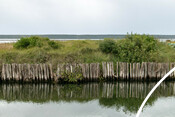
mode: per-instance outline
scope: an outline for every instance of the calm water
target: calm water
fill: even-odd
[[[135,117],[137,111],[142,102],[148,93],[155,84],[155,82],[151,83],[123,82],[118,82],[116,83],[97,83],[79,84],[81,85],[73,84],[67,84],[63,85],[55,84],[57,85],[49,84],[0,84],[0,116],[3,117],[65,117]],[[145,107],[141,116],[144,117],[174,117],[175,113],[175,82],[164,82],[157,89],[149,100]]]
[[[86,35],[72,35],[58,34],[60,35],[56,34],[52,34],[50,35],[36,35],[38,36],[47,37],[51,39],[52,40],[59,40],[63,41],[70,40],[85,40],[83,39],[90,40],[101,40],[107,38],[122,39],[126,37],[126,35],[120,34],[116,35],[108,34],[103,35],[99,34],[95,35],[90,34]],[[0,43],[10,43],[15,42],[21,38],[22,37],[28,37],[33,35],[0,35]],[[161,42],[165,42],[167,40],[175,41],[175,35],[151,35],[153,36],[157,39],[161,41]]]

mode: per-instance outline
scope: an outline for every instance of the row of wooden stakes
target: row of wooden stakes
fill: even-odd
[[[2,67],[1,80],[5,81],[6,80],[24,81],[36,81],[52,79],[53,81],[54,76],[52,75],[54,75],[52,70],[52,66],[50,63],[49,65],[45,64],[17,64],[13,63],[15,64],[3,64]]]
[[[64,78],[63,75],[65,73],[76,73],[75,70],[80,67],[83,78],[84,79],[90,81],[101,79],[101,78],[109,80],[119,79],[122,80],[157,80],[163,77],[168,71],[174,67],[175,67],[175,63],[158,63],[148,62],[136,63],[116,62],[115,64],[112,62],[102,62],[102,64],[98,63],[94,63],[86,64],[88,63],[78,64],[58,64],[57,66],[57,70],[54,72],[51,64],[14,64],[16,63],[10,64],[3,64],[2,67],[1,76],[1,80],[6,81],[6,80],[25,81],[49,81],[47,80],[53,81],[57,81]],[[169,76],[168,80],[175,78],[175,72],[174,72]]]

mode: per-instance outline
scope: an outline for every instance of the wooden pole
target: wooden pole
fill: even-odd
[[[119,65],[117,61],[116,63],[116,77],[118,80],[119,76]]]
[[[133,66],[131,62],[130,65],[130,79],[133,80]]]

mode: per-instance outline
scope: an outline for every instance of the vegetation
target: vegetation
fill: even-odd
[[[82,76],[81,68],[78,66],[74,68],[74,71],[66,71],[62,73],[64,74],[61,74],[63,78],[64,81],[67,82],[72,83],[80,81],[83,79],[83,74]]]
[[[112,53],[119,61],[134,62],[151,61],[153,60],[151,59],[150,59],[154,52],[155,55],[159,48],[158,49],[159,42],[152,37],[147,35],[140,35],[134,34],[136,35],[128,35],[125,39],[121,40],[115,42],[115,41],[110,39],[106,40],[103,41],[99,46],[101,51],[109,54]]]
[[[167,43],[160,42],[154,39],[153,37],[146,35],[131,34],[124,39],[118,40],[110,39],[106,39],[102,41],[98,40],[87,40],[65,41],[52,41],[47,38],[32,36],[34,37],[21,38],[18,42],[14,43],[6,44],[0,44],[0,63],[51,63],[56,70],[57,63],[88,63],[95,62],[110,61],[117,62],[115,61],[132,62],[140,62],[144,61],[151,62],[175,62],[175,49]]]
[[[100,105],[110,108],[108,107],[115,107],[117,111],[118,110],[122,110],[126,113],[136,113],[138,110],[140,106],[144,100],[144,99],[132,97],[131,99],[131,97],[125,98],[120,97],[116,98],[109,98],[111,99],[105,98],[100,98],[99,101]],[[153,97],[149,98],[148,103],[147,101],[146,106],[152,106],[155,101],[156,101],[158,97],[154,96],[156,97]]]
[[[25,37],[25,38],[23,37],[18,41],[14,44],[14,48],[19,49],[25,49],[35,47],[40,47],[38,48],[45,47],[50,47],[54,49],[58,49],[59,47],[59,46],[56,42],[52,41],[49,40],[49,38],[45,38],[36,36],[33,36],[29,37]]]
[[[122,92],[121,87],[116,88],[116,84],[112,84],[114,85],[114,89],[107,87],[105,87],[105,85],[101,83],[97,83],[93,84],[94,83],[86,84],[58,84],[60,85],[45,84],[43,88],[42,85],[44,84],[38,84],[34,85],[30,84],[15,84],[11,83],[13,84],[6,84],[1,86],[0,89],[0,99],[8,101],[9,103],[15,101],[26,102],[41,103],[56,102],[60,102],[64,101],[67,102],[71,102],[86,103],[93,100],[97,100],[99,104],[99,106],[107,108],[112,108],[117,110],[118,111],[122,110],[127,113],[136,113],[144,99],[145,94],[146,93],[142,92],[142,89],[134,90],[129,90],[129,86],[127,90],[131,92],[127,95],[126,92]],[[155,91],[146,104],[146,106],[152,106],[157,99],[163,97],[168,97],[173,95],[172,89],[174,85],[170,85],[170,88],[168,85],[163,91],[160,87]],[[118,92],[117,89],[120,90],[120,96],[116,96],[116,92]],[[10,90],[4,90],[5,87],[8,87]],[[12,92],[11,90],[15,90],[16,92],[17,93]],[[139,98],[138,96],[132,94],[137,94],[135,93],[139,94]],[[147,89],[143,89],[147,92],[149,90]],[[33,93],[31,93],[29,89],[31,89]],[[112,93],[113,97],[110,97]],[[141,99],[140,96],[144,96]],[[41,87],[42,88],[37,88],[37,87]],[[136,85],[138,84],[133,84]]]
[[[116,43],[114,39],[104,39],[104,41],[102,41],[99,45],[99,49],[103,52],[108,54],[109,53],[114,53],[114,52],[116,48]]]

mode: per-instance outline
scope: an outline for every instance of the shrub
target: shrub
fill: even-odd
[[[36,36],[33,36],[29,37],[23,37],[14,44],[14,48],[19,49],[25,49],[35,47],[39,47],[39,48],[43,47],[48,48],[58,49],[60,45],[59,45],[55,42],[54,41],[50,41],[49,38],[45,37],[47,38],[43,37]]]
[[[21,39],[17,41],[14,45],[15,48],[20,49],[27,48],[30,44],[30,42],[28,38],[24,38],[22,37]]]
[[[115,41],[112,39],[104,39],[104,41],[103,41],[99,44],[99,48],[102,52],[107,53],[112,53],[115,47]]]
[[[154,39],[154,37],[148,35],[144,35],[132,34],[131,35],[127,35],[125,39],[119,40],[115,42],[114,40],[108,39],[107,39],[103,41],[99,44],[99,48],[102,52],[107,53],[112,53],[119,61],[134,62],[151,61],[151,55],[158,50],[158,41]]]
[[[48,43],[50,47],[54,49],[58,49],[59,48],[58,44],[54,41],[49,41]]]
[[[127,35],[126,39],[121,40],[116,43],[116,47],[115,48],[114,53],[118,58],[118,59],[122,61],[133,62],[152,61],[150,59],[150,57],[151,55],[158,50],[158,41],[154,39],[154,37],[147,35],[141,35],[133,34],[135,35],[131,34],[133,35]]]
[[[81,69],[78,65],[77,68],[76,66],[73,72],[66,72],[66,71],[61,74],[65,82],[69,82],[72,83],[77,82],[83,79],[83,75],[82,74]]]

